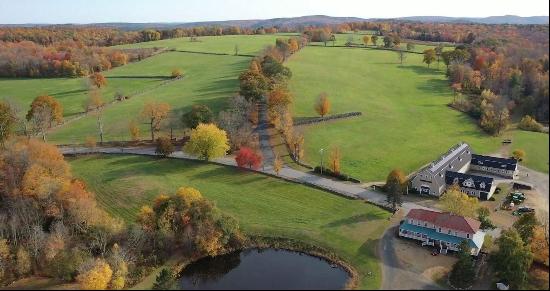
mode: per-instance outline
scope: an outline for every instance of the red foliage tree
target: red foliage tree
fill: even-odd
[[[239,167],[247,167],[251,169],[257,169],[261,166],[262,162],[262,156],[250,148],[246,147],[241,147],[237,153],[235,159]]]

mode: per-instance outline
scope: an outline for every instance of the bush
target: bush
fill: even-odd
[[[88,136],[85,140],[85,147],[93,149],[96,148],[97,144],[96,139],[94,137]]]
[[[156,148],[155,153],[159,154],[164,157],[167,157],[174,152],[175,148],[170,139],[166,137],[159,137],[158,139],[157,137]]]
[[[181,70],[177,68],[175,69],[173,69],[171,73],[171,77],[174,78],[178,78],[182,76],[183,74]]]
[[[541,132],[543,131],[543,125],[537,122],[532,116],[526,115],[521,120],[519,124],[520,129],[528,131]]]

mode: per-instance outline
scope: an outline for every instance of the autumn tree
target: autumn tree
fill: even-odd
[[[457,215],[475,218],[479,203],[477,197],[471,197],[461,191],[459,185],[455,184],[449,187],[448,187],[446,191],[440,198],[441,203],[444,210]]]
[[[240,86],[240,94],[250,101],[257,101],[261,100],[266,93],[269,87],[269,80],[260,72],[256,72],[251,70],[247,70],[239,76]]]
[[[31,272],[32,266],[32,260],[28,251],[23,247],[19,247],[17,250],[16,255],[16,266],[15,270],[16,272],[19,276],[23,276],[27,275]]]
[[[535,118],[531,116],[527,115],[521,119],[521,120],[519,124],[519,128],[524,130],[538,132],[542,132],[543,130],[543,125],[537,122]]]
[[[428,49],[423,51],[423,62],[427,64],[429,68],[432,63],[436,60],[436,53],[434,49]]]
[[[535,227],[530,245],[534,256],[534,260],[538,262],[547,266],[549,265],[549,242],[548,223],[543,224]]]
[[[377,35],[373,35],[372,37],[371,35],[371,41],[373,45],[373,46],[377,46],[378,37]]]
[[[526,213],[521,216],[516,222],[514,222],[513,226],[517,231],[523,241],[526,245],[530,243],[534,235],[535,228],[540,225],[540,224],[535,215],[535,213]]]
[[[17,118],[10,105],[10,104],[4,101],[0,101],[0,146],[4,146],[5,141],[10,137],[13,132],[17,119]]]
[[[329,156],[329,166],[333,173],[338,174],[336,175],[340,174],[341,166],[341,152],[339,147],[332,147]]]
[[[512,290],[520,290],[524,288],[527,283],[529,275],[528,273],[533,259],[533,255],[529,246],[524,244],[518,232],[512,228],[513,229],[504,230],[496,241],[498,248],[490,257],[490,262],[494,271],[499,278],[506,278]]]
[[[279,155],[275,155],[275,157],[273,161],[273,170],[278,176],[283,167],[283,162]]]
[[[459,247],[458,257],[458,261],[454,264],[451,271],[449,275],[449,280],[453,287],[462,289],[466,289],[472,286],[476,277],[476,273],[473,262],[471,257],[470,248],[467,240],[463,240]]]
[[[229,149],[228,141],[226,132],[220,129],[215,124],[199,124],[196,128],[191,131],[190,138],[184,147],[185,152],[196,155],[207,161],[214,158],[220,157],[225,155]]]
[[[104,135],[103,128],[103,112],[105,105],[103,98],[99,89],[91,89],[88,94],[88,98],[85,102],[84,107],[86,112],[92,112],[92,114],[96,116],[96,120],[100,142],[103,145],[103,139]]]
[[[214,118],[213,112],[205,105],[193,105],[190,111],[182,115],[182,121],[185,126],[192,129],[196,128],[201,123],[205,124],[212,123]]]
[[[171,72],[171,78],[176,79],[174,78],[179,78],[183,76],[183,74],[182,70],[178,68],[174,68]]]
[[[51,96],[43,95],[35,98],[31,104],[30,109],[27,114],[26,118],[32,125],[33,131],[37,134],[41,134],[45,142],[46,139],[46,133],[47,129],[51,127],[55,123],[60,124],[63,120],[63,108],[61,104],[54,98]]]
[[[365,46],[369,46],[368,45],[371,41],[371,37],[369,35],[365,35],[364,37],[363,35],[363,42]]]
[[[154,290],[168,290],[172,288],[174,277],[170,271],[169,269],[163,268],[159,274],[157,276],[152,288]]]
[[[92,85],[98,88],[101,88],[107,85],[107,80],[103,74],[99,73],[92,73],[89,78]]]
[[[509,111],[503,101],[504,101],[500,95],[495,95],[492,91],[488,90],[484,90],[481,94],[481,104],[480,102],[481,117],[480,124],[483,129],[489,133],[496,135],[498,135],[508,127],[510,118]]]
[[[113,273],[111,268],[108,263],[101,259],[97,259],[92,261],[87,262],[80,267],[79,274],[76,279],[82,289],[89,290],[106,290],[111,279]]]
[[[235,158],[236,162],[239,167],[247,167],[250,169],[257,169],[261,166],[262,162],[262,158],[261,154],[257,153],[252,149],[247,147],[241,147],[237,153]]]
[[[407,179],[406,175],[399,169],[394,169],[387,175],[386,183],[384,187],[387,194],[387,201],[392,204],[393,209],[396,210],[397,206],[401,204],[401,197],[405,190]]]
[[[150,102],[146,103],[141,113],[142,118],[146,119],[149,123],[151,135],[151,140],[154,141],[155,139],[155,132],[160,131],[162,121],[167,118],[169,113],[172,107],[167,103]]]
[[[526,154],[526,152],[522,149],[516,149],[512,152],[512,156],[513,156],[515,160],[520,161],[521,161],[525,158]]]
[[[137,122],[135,120],[131,120],[128,126],[128,128],[132,140],[135,141],[139,140],[140,136],[140,129]]]
[[[164,157],[167,157],[171,155],[175,150],[174,146],[171,141],[170,138],[166,137],[159,137],[156,142],[156,146],[155,153],[156,153]]]
[[[319,96],[314,107],[316,112],[322,117],[326,116],[330,111],[331,105],[329,100],[328,99],[328,95],[326,92],[322,92]]]

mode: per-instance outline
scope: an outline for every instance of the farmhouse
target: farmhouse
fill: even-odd
[[[471,254],[477,256],[481,249],[484,241],[485,233],[480,230],[480,222],[473,219],[451,214],[421,209],[411,209],[399,228],[399,236],[421,241],[423,246],[433,246],[438,247],[441,253],[447,253],[447,250],[458,251],[461,243],[466,240],[470,249]]]
[[[467,174],[468,171],[473,171],[503,176],[509,178],[513,178],[517,175],[518,171],[517,161],[513,159],[507,159],[473,154],[469,145],[465,143],[461,143],[451,148],[446,154],[422,169],[418,173],[411,181],[411,188],[421,194],[436,196],[441,196],[445,191],[447,186],[458,184],[463,192],[476,197],[487,200],[491,197],[496,187],[493,182],[492,178],[479,175],[475,175]]]
[[[455,184],[459,185],[461,191],[467,194],[484,200],[488,200],[494,192],[496,188],[493,178],[462,173],[450,171],[447,171],[445,179],[447,187]]]
[[[510,158],[502,158],[472,154],[470,169],[472,170],[489,173],[501,176],[508,178],[514,178],[518,173],[518,164],[516,159]]]

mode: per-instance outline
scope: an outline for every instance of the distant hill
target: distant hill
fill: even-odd
[[[523,25],[532,24],[549,24],[549,16],[538,16],[524,17],[512,15],[506,15],[504,16],[493,16],[482,18],[456,17],[430,16],[417,16],[397,18],[399,20],[421,22],[453,23],[470,23],[493,24],[525,24]]]
[[[175,28],[179,27],[184,28],[200,26],[211,26],[215,25],[224,26],[236,26],[249,28],[268,27],[289,27],[312,26],[333,25],[348,22],[371,21],[386,21],[390,20],[422,22],[451,23],[470,23],[493,24],[549,24],[549,16],[540,16],[524,17],[511,15],[499,16],[493,16],[482,18],[456,17],[434,16],[415,16],[390,19],[384,19],[378,18],[366,19],[354,17],[334,17],[322,15],[313,15],[309,16],[283,18],[248,20],[235,20],[219,21],[162,23],[125,23],[121,22],[81,24],[58,24],[60,25],[93,26],[116,28],[126,30],[140,30],[148,28],[165,29]],[[0,24],[0,26],[19,27],[47,26],[52,24],[32,24],[4,25]]]

